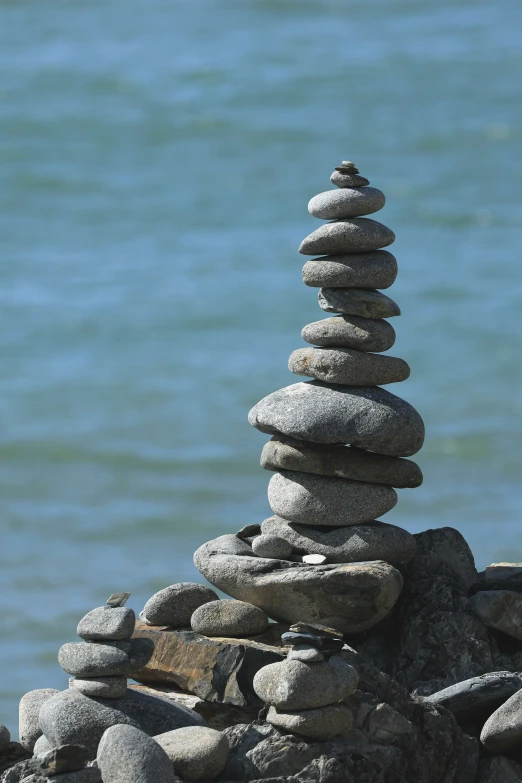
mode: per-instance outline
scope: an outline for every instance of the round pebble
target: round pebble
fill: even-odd
[[[350,287],[370,289],[381,289],[390,287],[395,281],[398,270],[396,259],[390,252],[383,250],[378,250],[371,252],[343,255],[327,256],[311,259],[304,264],[302,272],[303,282],[307,285],[313,287]]]
[[[288,712],[279,710],[272,706],[267,714],[267,722],[276,727],[317,741],[328,741],[337,736],[345,735],[352,729],[353,719],[351,711],[344,704],[336,704],[314,709]]]
[[[346,188],[361,187],[369,185],[370,181],[366,178],[358,174],[345,174],[335,169],[330,178],[330,182],[340,188]]]
[[[203,781],[212,780],[221,773],[227,761],[229,750],[229,742],[227,736],[223,733],[211,728],[200,726],[193,726],[179,729],[154,736],[155,741],[164,749],[172,764],[174,771],[185,781]]]
[[[308,210],[311,215],[317,218],[328,220],[342,219],[367,215],[382,209],[385,203],[385,196],[379,189],[369,187],[351,188],[326,191],[313,197],[308,204]]]
[[[297,660],[309,663],[320,662],[324,660],[323,654],[316,648],[310,645],[295,645],[288,654],[287,660]]]
[[[86,678],[70,678],[69,683],[70,687],[75,689],[86,696],[98,698],[115,699],[121,698],[125,696],[127,688],[127,678],[123,676],[107,676],[109,677]]]
[[[135,625],[135,614],[133,610],[124,606],[118,607],[112,607],[107,605],[92,610],[80,620],[77,629],[77,635],[86,640],[123,640],[131,638],[133,634]]]
[[[307,255],[342,255],[352,252],[363,252],[376,250],[394,243],[395,235],[392,230],[380,223],[368,218],[353,218],[349,220],[338,220],[322,225],[303,240],[299,248],[299,253]]]
[[[271,535],[260,535],[252,541],[252,546],[253,552],[260,557],[276,559],[287,560],[292,555],[292,546],[283,538]]]
[[[201,605],[193,614],[191,620],[191,627],[194,632],[211,637],[244,637],[259,634],[265,631],[268,626],[268,617],[260,608],[239,600],[218,600]]]
[[[381,319],[373,319],[352,315],[338,315],[311,323],[304,327],[301,334],[304,340],[309,343],[324,347],[347,348],[353,348],[361,351],[382,352],[387,350],[393,346],[396,335],[393,327],[388,321]]]
[[[191,616],[198,607],[208,602],[215,601],[218,597],[214,590],[204,585],[193,583],[184,582],[174,584],[159,591],[150,598],[140,614],[140,618],[149,625],[162,625],[174,628],[186,628],[190,627]]]

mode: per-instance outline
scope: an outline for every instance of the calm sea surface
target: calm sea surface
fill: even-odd
[[[521,6],[518,0],[378,0],[365,4],[334,0],[214,0],[0,0],[0,242],[1,256],[0,401],[1,590],[0,718],[16,736],[18,700],[28,689],[68,685],[55,657],[60,644],[74,639],[77,620],[114,591],[132,590],[131,604],[137,611],[154,591],[176,581],[198,579],[191,553],[207,539],[268,517],[267,474],[257,464],[266,437],[247,425],[247,410],[264,395],[296,380],[286,369],[288,354],[301,345],[300,328],[321,316],[314,291],[301,284],[298,242],[320,224],[306,213],[309,197],[330,187],[329,173],[341,158],[352,159],[389,200],[378,218],[395,230],[400,275],[391,292],[402,308],[394,353],[411,363],[412,379],[390,389],[415,404],[427,423],[427,442],[418,457],[426,478],[420,490],[401,490],[399,504],[385,519],[415,532],[432,526],[453,525],[467,537],[480,568],[493,561],[521,559],[522,193]]]

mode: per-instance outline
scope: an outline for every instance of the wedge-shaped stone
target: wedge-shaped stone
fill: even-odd
[[[378,291],[369,289],[345,288],[321,288],[318,297],[319,306],[326,312],[339,313],[374,319],[387,318],[400,315],[400,307],[390,298]]]
[[[336,703],[349,696],[356,690],[359,678],[355,669],[341,658],[333,655],[328,662],[310,663],[294,660],[271,664],[258,671],[254,678],[254,688],[257,694],[264,702],[284,710],[298,710],[313,709]]]
[[[342,256],[326,256],[312,259],[305,263],[302,270],[303,282],[307,285],[313,287],[349,287],[373,289],[387,288],[392,285],[396,278],[398,269],[395,257],[387,251],[379,250],[373,252],[349,254]]]
[[[276,391],[264,398],[251,409],[248,419],[251,425],[268,434],[281,434],[300,440],[326,444],[348,444],[390,456],[409,456],[415,454],[422,446],[424,438],[424,425],[418,412],[405,401],[385,390],[377,387],[352,387],[327,385],[319,381],[313,381],[294,384]]]
[[[522,640],[522,593],[506,590],[489,590],[477,592],[471,599],[470,604],[472,609],[487,626],[498,630],[517,639]]]
[[[277,515],[292,522],[308,525],[325,525],[334,526],[355,525],[374,520],[394,507],[397,502],[397,493],[389,486],[327,477],[301,472],[285,471],[274,474],[269,482],[268,499],[273,512]]]
[[[321,226],[304,239],[299,248],[300,253],[306,255],[342,255],[346,253],[373,251],[392,244],[396,238],[393,231],[377,221],[366,218],[353,218],[349,220],[337,220]]]
[[[338,315],[334,317],[327,318],[311,323],[304,327],[301,334],[304,340],[309,343],[324,347],[353,348],[362,351],[382,352],[392,347],[395,341],[395,332],[392,326],[388,321],[381,319],[373,319],[357,316]]]
[[[338,629],[344,633],[355,633],[370,628],[387,615],[399,597],[402,587],[401,573],[385,562],[380,561],[338,565],[329,564],[319,566],[253,557],[250,545],[232,535],[225,535],[200,547],[193,557],[197,568],[211,583],[231,596],[251,603],[263,609],[269,617],[280,621],[317,623]]]
[[[320,219],[331,220],[342,219],[367,215],[382,209],[385,203],[385,197],[383,192],[373,187],[363,187],[327,191],[318,194],[311,199],[308,205],[308,210],[311,215]]]
[[[288,364],[289,370],[295,374],[307,376],[329,383],[358,386],[374,386],[403,381],[409,377],[410,369],[407,363],[399,358],[374,354],[347,348],[307,348],[296,349],[290,356]]]

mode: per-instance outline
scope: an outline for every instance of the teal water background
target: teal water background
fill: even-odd
[[[191,553],[204,541],[270,515],[265,491],[270,476],[257,465],[265,436],[248,426],[247,412],[263,395],[297,380],[286,368],[288,354],[301,345],[300,328],[321,316],[314,290],[302,285],[297,245],[319,223],[306,213],[309,197],[331,187],[328,175],[341,158],[351,158],[388,199],[378,218],[395,230],[400,274],[390,293],[404,313],[392,322],[399,336],[391,353],[407,359],[413,372],[408,382],[388,388],[414,404],[426,421],[427,439],[418,459],[426,478],[421,489],[400,491],[399,505],[384,518],[415,532],[432,526],[453,525],[467,537],[480,568],[493,561],[522,559],[520,474],[522,465],[521,364],[522,7],[517,0],[379,0],[357,4],[342,0],[193,0],[0,0],[0,247],[1,253],[0,404],[1,590],[0,718],[16,736],[18,699],[31,688],[68,685],[55,657],[60,644],[74,639],[78,619],[114,591],[132,590],[131,604],[137,611],[155,590],[177,581],[197,579]]]

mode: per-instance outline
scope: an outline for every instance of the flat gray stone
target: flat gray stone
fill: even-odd
[[[193,631],[209,637],[239,637],[256,635],[264,632],[268,626],[268,617],[259,607],[239,600],[219,600],[210,602],[199,607],[192,616],[191,625]]]
[[[30,691],[21,698],[19,706],[19,728],[20,742],[27,751],[32,752],[38,739],[43,735],[39,725],[39,715],[42,704],[61,691],[53,688],[43,688]]]
[[[332,656],[328,662],[308,664],[298,660],[288,660],[268,665],[258,671],[254,678],[254,688],[258,696],[266,703],[283,710],[306,710],[337,703],[350,695],[356,690],[359,678],[354,668],[337,656]]]
[[[333,220],[364,216],[376,212],[384,207],[385,203],[384,193],[376,188],[368,187],[324,191],[318,194],[309,201],[308,210],[311,215],[320,219]]]
[[[329,564],[320,566],[254,557],[250,546],[233,535],[225,535],[200,547],[193,557],[197,568],[211,583],[231,596],[258,606],[270,617],[279,621],[293,623],[302,622],[327,626],[338,629],[343,633],[356,633],[370,628],[386,616],[396,602],[402,589],[401,573],[383,561],[339,565]]]
[[[474,613],[489,627],[494,628],[514,638],[522,640],[522,593],[506,590],[492,590],[477,592],[470,600],[470,605]]]
[[[151,625],[163,625],[175,628],[190,628],[191,617],[195,610],[200,606],[208,602],[218,600],[218,595],[207,586],[195,583],[182,582],[174,584],[159,591],[149,599],[140,615],[140,619]]]
[[[268,499],[273,513],[289,521],[306,525],[327,525],[334,526],[355,525],[374,520],[394,507],[397,502],[397,495],[393,488],[384,485],[320,476],[303,472],[285,471],[274,474],[269,482]]]
[[[4,725],[0,723],[0,754],[4,753],[4,752],[8,747],[11,741],[11,737],[8,728]]]
[[[511,760],[503,756],[496,756],[492,758],[484,758],[479,761],[478,776],[475,783],[522,783],[522,766]]]
[[[125,607],[114,607],[107,605],[95,609],[91,611],[80,620],[77,629],[77,635],[86,640],[113,640],[117,641],[131,638],[135,627],[135,614],[132,609]]]
[[[358,174],[351,175],[342,173],[336,170],[335,169],[330,178],[330,181],[338,187],[343,188],[362,187],[370,184],[368,179]]]
[[[398,270],[396,259],[390,252],[383,250],[377,250],[371,252],[319,257],[306,262],[302,271],[303,282],[307,285],[313,287],[352,288],[377,289],[387,288],[393,284],[397,276]]]
[[[298,711],[285,711],[279,710],[272,706],[269,710],[266,719],[268,723],[280,729],[318,741],[327,741],[339,736],[343,736],[352,730],[353,718],[351,711],[344,704],[333,704],[328,706]]]
[[[147,651],[150,656],[150,650],[146,650],[136,639],[118,642],[107,642],[103,643],[93,642],[67,643],[60,648],[58,655],[59,664],[67,673],[81,678],[88,677],[96,678],[119,675],[125,676],[131,673],[133,669],[140,668],[146,663]]]
[[[321,288],[318,295],[318,303],[322,310],[326,312],[350,315],[373,319],[383,319],[401,315],[400,309],[396,302],[379,291],[371,289],[351,288]]]
[[[131,594],[130,592],[120,592],[118,593],[113,593],[109,598],[106,603],[109,607],[122,607],[127,601]]]
[[[287,660],[298,660],[307,663],[324,662],[324,657],[320,650],[313,646],[305,644],[297,644],[292,647],[287,656]]]
[[[481,742],[491,753],[502,753],[515,747],[519,747],[522,740],[522,690],[518,690],[515,694],[502,704],[488,719],[484,725],[480,737]]]
[[[69,687],[77,690],[81,693],[86,696],[109,699],[116,699],[124,697],[127,689],[127,678],[124,676],[111,676],[107,677],[87,678],[71,678],[69,681]]]
[[[424,440],[424,425],[420,416],[414,408],[405,401],[384,389],[372,387],[352,387],[327,385],[319,381],[313,381],[293,384],[270,394],[257,403],[251,410],[248,417],[250,424],[266,434],[281,434],[300,440],[326,444],[347,444],[390,456],[411,456],[421,448]]]
[[[295,374],[307,376],[329,383],[356,386],[375,386],[404,381],[410,376],[410,369],[408,365],[403,359],[364,352],[348,348],[305,347],[296,350],[289,356],[288,369]]]
[[[506,671],[487,673],[455,684],[424,698],[425,702],[442,706],[449,710],[461,720],[473,720],[474,717],[483,720],[514,694],[522,688],[522,676]]]
[[[393,231],[379,222],[366,218],[353,218],[348,220],[337,220],[321,226],[304,239],[299,248],[299,253],[307,255],[342,255],[353,252],[364,252],[376,250],[394,243],[395,235]]]
[[[202,781],[213,780],[221,773],[227,762],[229,751],[229,742],[227,736],[223,733],[210,728],[199,726],[194,726],[180,729],[155,736],[155,740],[163,749],[171,761],[174,771],[185,781]]]
[[[156,741],[135,727],[122,725],[109,727],[104,733],[98,747],[97,761],[104,783],[176,783],[176,779],[171,762],[164,750]]]
[[[252,549],[254,553],[260,557],[273,558],[285,560],[289,559],[292,553],[292,546],[286,539],[273,535],[267,535],[263,534],[256,537],[252,543]]]
[[[351,447],[325,445],[308,443],[283,436],[274,436],[265,445],[262,451],[260,465],[270,471],[289,470],[347,479],[387,485],[400,488],[421,486],[423,479],[422,473],[417,464],[409,460],[381,455]]]
[[[395,341],[395,332],[392,326],[388,321],[381,319],[373,319],[356,316],[338,315],[333,317],[327,318],[311,323],[304,327],[301,334],[304,340],[309,343],[324,347],[351,348],[363,351],[382,352],[392,347]]]
[[[269,534],[275,534],[288,540],[297,554],[305,555],[316,552],[325,556],[330,563],[349,563],[382,560],[397,568],[403,567],[413,559],[416,549],[415,537],[399,527],[381,522],[375,522],[355,526],[334,528],[305,526],[289,522],[277,516],[273,516],[263,522],[262,529]]]

